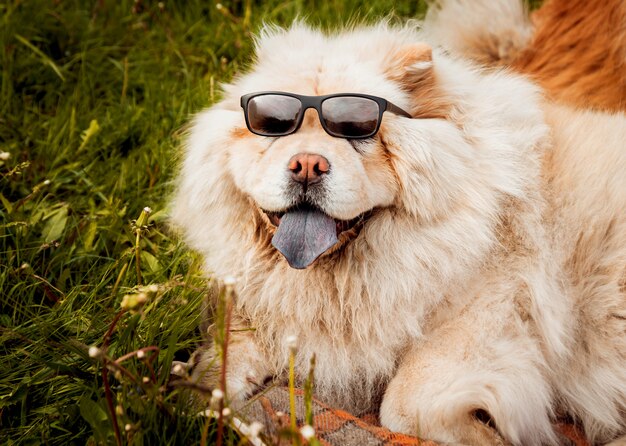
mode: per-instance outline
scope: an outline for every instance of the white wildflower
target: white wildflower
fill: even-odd
[[[298,340],[297,336],[293,335],[291,335],[286,338],[286,345],[291,352],[293,353],[297,350]]]
[[[315,431],[313,427],[309,425],[304,425],[300,430],[301,435],[304,439],[308,440],[312,439],[315,435]]]
[[[231,276],[226,276],[223,280],[224,284],[227,286],[233,286],[235,285],[237,281],[235,277]]]
[[[5,161],[11,158],[11,153],[3,151],[1,151],[0,154],[0,160]]]
[[[88,353],[91,358],[99,358],[102,354],[102,353],[101,349],[95,346],[90,346],[88,352]]]
[[[137,350],[137,358],[142,359],[145,357],[145,352],[143,350],[139,350],[138,352]]]
[[[212,395],[210,399],[209,406],[211,409],[217,411],[221,406],[222,402],[224,398],[224,392],[219,389],[215,389],[212,391]]]
[[[222,390],[218,389],[214,389],[212,392],[212,399],[214,399],[217,401],[219,401],[223,399],[224,398],[224,394]]]
[[[147,293],[139,292],[141,293],[124,295],[120,304],[120,308],[133,311],[139,309],[147,302],[148,298]]]

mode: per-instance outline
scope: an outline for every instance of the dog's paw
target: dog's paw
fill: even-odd
[[[189,367],[189,363],[180,361],[172,361],[170,369],[170,380],[175,379],[179,379],[184,378],[188,376]]]
[[[450,444],[485,446],[500,446],[511,445],[498,432],[491,416],[487,411],[481,409],[463,408],[455,407],[453,400],[447,405],[441,405],[434,401],[429,404],[421,404],[416,400],[412,400],[409,395],[396,388],[386,394],[380,412],[381,424],[390,430]]]
[[[243,401],[255,393],[264,386],[271,377],[255,352],[249,346],[245,349],[240,343],[229,348],[225,371],[226,393],[230,402],[235,403]],[[191,381],[203,389],[205,393],[211,389],[219,388],[222,377],[222,366],[220,358],[212,344],[200,348],[192,355],[189,361],[183,368],[183,373],[187,373]]]

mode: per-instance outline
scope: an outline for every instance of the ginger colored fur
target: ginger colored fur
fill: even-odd
[[[548,0],[533,16],[535,30],[532,41],[511,64],[513,68],[532,77],[556,100],[579,107],[613,111],[626,110],[626,3],[622,0]]]
[[[441,44],[455,52],[487,66],[509,66],[539,82],[546,92],[554,100],[577,107],[611,111],[626,110],[626,3],[622,0],[548,0],[529,17],[521,0],[439,0],[429,13],[425,27],[435,30],[435,35]]]
[[[255,65],[225,88],[224,99],[196,116],[190,132],[173,205],[173,220],[182,230],[186,241],[204,256],[206,272],[219,280],[231,275],[237,279],[227,377],[228,396],[243,401],[269,377],[284,378],[288,363],[287,339],[297,336],[296,372],[300,378],[307,376],[311,355],[316,354],[315,392],[323,401],[356,413],[380,405],[381,422],[388,428],[443,442],[477,445],[530,445],[559,444],[552,422],[564,413],[581,422],[590,441],[598,444],[626,435],[626,366],[626,115],[573,109],[545,96],[540,87],[519,73],[484,68],[455,56],[453,49],[432,47],[433,42],[441,42],[441,30],[379,25],[326,34],[297,23],[288,29],[268,28],[258,37]],[[238,101],[242,94],[279,89],[306,95],[351,92],[380,96],[413,113],[412,119],[385,112],[379,134],[358,142],[332,137],[323,130],[313,109],[295,134],[274,139],[248,133]],[[307,196],[324,214],[342,221],[365,215],[361,228],[342,233],[338,243],[305,270],[293,270],[270,243],[276,230],[263,211],[288,210],[295,202],[288,162],[298,152],[325,156],[331,167],[316,195]],[[215,351],[210,345],[202,347],[194,360],[193,378],[214,386]],[[493,422],[484,424],[485,412]]]

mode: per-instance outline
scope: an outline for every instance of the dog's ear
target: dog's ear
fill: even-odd
[[[403,88],[411,91],[420,83],[433,75],[432,49],[428,44],[422,43],[416,43],[401,47],[396,51],[390,53],[386,73],[389,78],[394,81],[399,83]]]
[[[424,118],[439,118],[444,119],[448,117],[451,107],[451,103],[442,88],[438,85],[436,71],[433,63],[432,48],[423,42],[404,46],[389,54],[386,72],[387,77],[401,86],[411,97],[411,107],[408,111],[415,117]]]

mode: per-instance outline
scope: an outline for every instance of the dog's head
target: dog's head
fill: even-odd
[[[534,104],[535,91],[529,84],[511,76],[496,74],[484,75],[461,62],[451,60],[431,48],[419,33],[408,28],[396,29],[386,26],[353,30],[330,36],[298,24],[288,30],[270,29],[263,32],[257,41],[256,60],[251,71],[224,88],[225,98],[194,121],[175,206],[174,220],[185,228],[192,245],[216,260],[212,270],[221,270],[220,265],[241,265],[253,245],[255,255],[270,255],[275,263],[276,247],[293,267],[303,268],[335,259],[365,231],[378,232],[375,243],[386,243],[394,237],[394,218],[414,232],[452,225],[455,231],[471,233],[479,245],[493,227],[503,196],[523,196],[526,180],[519,175],[520,161],[541,136],[544,128],[536,130],[540,117]],[[242,95],[265,91],[279,91],[311,96],[339,93],[356,93],[381,97],[411,113],[411,118],[385,111],[378,133],[367,139],[349,139],[331,136],[325,131],[315,108],[306,110],[300,129],[287,136],[271,137],[255,135],[247,128],[240,102]],[[440,239],[454,244],[455,234]]]

